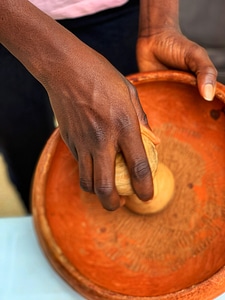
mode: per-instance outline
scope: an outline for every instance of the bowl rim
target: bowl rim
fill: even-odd
[[[62,141],[59,128],[56,128],[46,144],[39,159],[34,175],[31,192],[33,223],[38,239],[42,249],[54,269],[59,273],[61,277],[79,293],[89,299],[116,300],[153,300],[191,299],[202,300],[215,298],[225,292],[225,266],[208,279],[195,285],[182,290],[164,295],[140,297],[124,295],[106,289],[95,284],[82,275],[75,267],[70,264],[55,241],[48,223],[45,213],[44,205],[45,199],[45,191],[47,184],[48,173],[59,143]],[[197,81],[194,75],[186,72],[167,70],[166,71],[148,72],[137,73],[127,76],[128,80],[135,85],[155,81],[166,81],[177,82],[194,86],[197,86]],[[217,81],[216,88],[216,97],[220,100],[225,103],[225,86]]]

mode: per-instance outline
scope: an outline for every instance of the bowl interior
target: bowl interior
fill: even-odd
[[[102,208],[96,196],[83,192],[79,186],[79,170],[76,162],[61,139],[57,130],[50,140],[41,157],[34,183],[33,196],[33,205],[36,217],[36,226],[45,248],[51,248],[52,244],[44,236],[50,237],[63,257],[60,268],[75,268],[78,274],[101,288],[123,295],[146,297],[163,295],[189,288],[209,279],[225,265],[225,117],[224,97],[220,89],[214,101],[208,103],[199,95],[194,78],[190,75],[165,73],[156,74],[132,75],[129,79],[134,83],[138,91],[139,97],[152,129],[160,137],[161,142],[158,148],[159,160],[169,167],[175,178],[175,192],[172,200],[162,212],[147,216],[138,215],[124,207],[114,212],[108,212]],[[43,218],[48,231],[42,230],[40,224]],[[48,255],[51,256],[52,251],[48,249]],[[48,163],[42,168],[47,159]]]

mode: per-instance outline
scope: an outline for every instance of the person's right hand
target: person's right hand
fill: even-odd
[[[62,137],[77,160],[79,165],[80,186],[86,191],[96,194],[105,209],[114,210],[120,206],[120,199],[115,184],[115,159],[118,152],[122,152],[130,174],[132,186],[138,197],[143,200],[149,200],[153,195],[152,176],[140,134],[140,124],[148,126],[147,120],[140,104],[136,90],[109,62],[96,52],[84,44],[68,31],[34,6],[29,1],[23,0],[0,1],[0,42],[19,59],[30,72],[41,82],[48,92],[53,109],[57,119]]]
[[[48,78],[47,88],[55,114],[57,118],[62,137],[75,157],[78,161],[79,167],[80,185],[83,190],[96,194],[104,207],[108,210],[115,210],[121,205],[119,196],[115,186],[115,157],[118,152],[122,152],[124,156],[130,175],[133,188],[140,199],[145,200],[149,200],[153,195],[152,176],[140,135],[140,131],[139,124],[148,126],[147,120],[139,101],[135,87],[124,77],[104,58],[94,51],[78,41],[80,47],[78,52],[74,46],[69,54],[51,67],[51,74]]]

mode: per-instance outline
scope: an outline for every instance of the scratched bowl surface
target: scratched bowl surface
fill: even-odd
[[[167,207],[159,213],[147,216],[135,214],[125,207],[113,212],[108,212],[102,208],[96,196],[83,192],[79,186],[79,174],[77,164],[62,140],[58,128],[49,140],[41,156],[35,174],[32,193],[34,222],[39,240],[48,258],[56,270],[71,286],[88,299],[205,299],[212,299],[225,291],[225,142],[225,87],[218,83],[215,100],[211,102],[206,101],[199,95],[195,78],[187,73],[171,71],[154,72],[135,74],[127,78],[136,86],[143,108],[147,115],[151,127],[161,140],[158,150],[159,160],[169,167],[175,177],[175,190],[173,198]]]

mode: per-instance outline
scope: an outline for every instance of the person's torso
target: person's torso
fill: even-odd
[[[88,15],[93,14],[100,11],[120,6],[129,1],[127,0],[30,0],[31,4],[32,3],[41,10],[53,18],[58,20],[62,19],[75,18]]]

